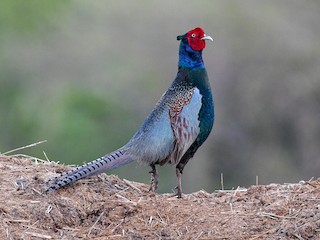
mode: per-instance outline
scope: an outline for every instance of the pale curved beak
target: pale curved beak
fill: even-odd
[[[213,41],[212,37],[208,36],[209,35],[204,34],[204,37],[200,39],[203,40],[209,40]]]

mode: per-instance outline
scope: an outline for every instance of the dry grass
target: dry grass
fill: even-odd
[[[40,162],[26,156],[14,157],[0,155],[0,239],[149,239],[320,239],[320,181],[303,182],[295,184],[275,184],[264,186],[253,186],[247,189],[242,189],[217,191],[211,194],[201,191],[183,196],[183,199],[178,199],[168,194],[161,195],[149,193],[147,185],[119,179],[115,176],[102,175],[81,181],[60,190],[44,195],[40,193],[46,188],[44,181],[55,175],[56,172],[64,171],[70,168],[46,161]]]

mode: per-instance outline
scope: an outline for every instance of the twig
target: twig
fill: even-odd
[[[124,232],[121,236],[121,234],[117,234],[108,236],[108,239],[113,239],[117,238],[122,237],[124,236]]]
[[[45,159],[50,162],[51,162],[47,156],[47,155],[44,150],[43,153],[45,157]]]
[[[282,216],[271,213],[264,212],[261,212],[257,214],[260,215],[268,217],[272,219],[293,219],[297,218],[294,216],[290,216],[292,217],[288,216]]]
[[[47,142],[47,140],[42,140],[44,141],[40,141],[26,146],[21,147],[8,151],[2,154],[6,155],[10,153],[14,152],[28,148],[33,147],[40,144]]]
[[[25,232],[25,234],[28,234],[35,237],[43,238],[47,239],[51,239],[53,238],[49,235],[46,235],[38,233],[30,232]]]
[[[237,193],[243,191],[247,191],[247,189],[243,190],[239,185],[235,191],[234,191],[232,196],[230,198],[229,202],[231,205],[234,198],[235,196],[236,198]]]
[[[87,236],[90,237],[91,232],[95,226],[101,218],[104,213],[104,210],[98,217],[94,224],[91,226],[88,232]]]
[[[121,219],[119,223],[120,224],[118,224],[111,230],[112,234],[124,221],[124,219]]]
[[[46,216],[48,213],[49,215],[52,209],[53,209],[52,205],[49,205],[46,210],[45,212]]]
[[[36,189],[34,188],[31,189],[36,193],[40,195],[42,195],[42,193]]]
[[[130,203],[134,205],[135,207],[137,204],[137,203],[131,200],[130,200],[127,198],[121,195],[117,194],[115,196],[123,200],[124,200],[124,202]]]
[[[151,224],[153,220],[153,216],[150,216],[149,219],[148,223]]]
[[[21,226],[25,227],[27,229],[25,230],[32,229],[37,230],[41,231],[42,230],[36,227],[33,227],[40,221],[38,220],[36,221],[31,225],[26,225],[22,224]]]
[[[157,210],[157,214],[163,224],[167,224],[159,213]]]
[[[242,188],[238,187],[235,191],[234,189],[228,190],[217,190],[213,191],[216,193],[228,193],[241,192],[245,192],[248,190],[246,188]]]
[[[45,160],[41,159],[31,156],[24,154],[12,154],[14,155],[10,155],[10,157],[21,158],[26,158],[23,160],[25,160],[29,158],[35,161],[35,162],[39,161],[40,162],[46,162]]]
[[[76,228],[66,227],[61,228],[64,230],[71,231],[78,231],[80,230]]]
[[[251,240],[255,240],[260,238],[265,237],[270,233],[273,231],[274,231],[274,229],[270,229],[265,232],[261,234],[256,235],[249,239]]]
[[[304,238],[296,234],[293,234],[293,236],[294,236],[300,240],[306,240]]]
[[[140,193],[142,193],[142,191],[140,189],[133,185],[133,183],[131,181],[124,179],[123,180],[126,184]]]
[[[8,222],[23,223],[30,223],[30,220],[20,219],[9,219]]]
[[[223,173],[221,173],[220,177],[221,187],[222,192],[224,189],[224,178]]]
[[[201,235],[202,237],[203,232],[202,231],[194,238],[197,239],[195,240],[200,239]]]
[[[319,187],[320,185],[318,182],[314,183],[315,182],[306,182],[306,184],[311,186],[315,188]]]

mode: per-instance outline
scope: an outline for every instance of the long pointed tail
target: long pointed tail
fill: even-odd
[[[71,170],[63,173],[58,176],[53,178],[48,181],[48,183],[55,182],[55,183],[45,190],[45,193],[58,189],[64,186],[83,178],[85,178],[105,172],[105,171],[113,169],[133,161],[132,157],[128,156],[124,150],[119,149],[111,153],[104,156],[93,161]]]

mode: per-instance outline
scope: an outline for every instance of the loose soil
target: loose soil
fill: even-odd
[[[293,239],[320,239],[320,180],[288,184],[281,184],[261,185],[231,190],[220,190],[210,193],[203,191],[183,195],[183,199],[178,199],[170,194],[156,194],[148,192],[148,185],[119,179],[115,176],[102,175],[82,180],[59,190],[46,194],[41,194],[47,186],[45,181],[59,173],[72,168],[47,161],[42,161],[26,156],[12,156],[0,155],[0,239],[141,239]]]

